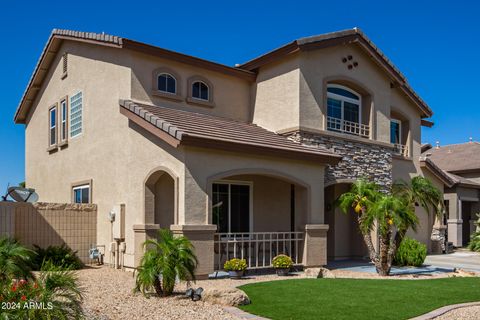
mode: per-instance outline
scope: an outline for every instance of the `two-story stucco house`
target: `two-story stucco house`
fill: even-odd
[[[356,179],[367,176],[387,188],[396,180],[426,174],[441,186],[441,181],[420,166],[421,125],[430,125],[431,110],[413,90],[400,72],[360,30],[354,29],[296,40],[236,67],[231,67],[127,39],[108,35],[60,30],[52,32],[15,115],[15,122],[26,126],[26,183],[37,190],[43,202],[92,202],[98,205],[98,243],[108,245],[113,239],[108,212],[122,203],[125,209],[125,267],[135,267],[142,255],[142,243],[160,228],[171,228],[175,233],[187,235],[195,246],[200,262],[198,273],[201,277],[221,267],[223,261],[234,256],[247,258],[251,267],[270,267],[272,255],[284,252],[306,267],[326,264],[327,260],[366,256],[366,251],[352,217],[340,214],[332,202]],[[419,213],[422,223],[415,236],[428,245],[434,218]]]

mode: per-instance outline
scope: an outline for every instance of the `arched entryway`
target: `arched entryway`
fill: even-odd
[[[153,171],[145,181],[145,224],[149,224],[156,225],[160,228],[170,228],[171,225],[176,223],[177,209],[176,180],[171,173],[164,169],[159,169]]]
[[[327,235],[327,257],[328,261],[348,259],[363,259],[368,257],[368,251],[358,227],[358,223],[353,212],[353,207],[349,213],[345,214],[335,205],[335,201],[344,193],[349,191],[351,183],[338,183],[325,187],[325,223],[329,225],[329,229]]]

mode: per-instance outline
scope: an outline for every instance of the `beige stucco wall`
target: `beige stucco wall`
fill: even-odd
[[[132,51],[129,52],[132,63],[131,66],[131,100],[190,111],[209,114],[244,121],[250,120],[250,84],[248,81],[235,77],[193,66]],[[172,71],[177,78],[177,89],[180,93],[181,100],[179,101],[159,97],[153,94],[153,71],[159,68],[165,68]],[[200,76],[206,79],[212,87],[211,92],[213,96],[214,107],[208,106],[204,106],[187,102],[188,88],[188,79],[195,76]]]

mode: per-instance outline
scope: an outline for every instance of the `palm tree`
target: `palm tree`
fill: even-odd
[[[353,184],[350,191],[341,195],[338,200],[339,206],[345,214],[352,206],[357,215],[358,223],[368,249],[370,257],[380,275],[388,275],[397,250],[404,237],[409,229],[417,230],[418,218],[414,211],[417,203],[429,213],[433,209],[437,215],[442,212],[443,204],[443,198],[441,192],[427,179],[423,177],[413,177],[410,184],[403,182],[395,183],[390,193],[380,192],[380,187],[364,179],[360,179]],[[379,248],[378,252],[372,244],[371,233],[376,226],[378,231]]]
[[[166,229],[160,229],[158,239],[147,240],[144,244],[147,250],[141,261],[140,265],[137,270],[135,291],[140,291],[144,294],[154,289],[157,294],[166,296],[171,295],[174,289],[176,279],[183,281],[195,280],[195,271],[198,261],[195,255],[193,246],[189,240],[183,236],[174,236],[170,230]]]
[[[377,265],[379,261],[378,255],[373,244],[371,233],[374,227],[375,219],[371,216],[367,215],[368,210],[380,195],[378,185],[365,179],[360,179],[352,184],[350,191],[341,195],[337,201],[337,204],[344,213],[350,212],[350,208],[354,208],[358,224],[366,245],[368,249],[370,258],[373,263]]]
[[[26,279],[33,279],[34,277],[32,271],[33,263],[33,259],[35,255],[35,252],[21,245],[17,240],[7,237],[2,237],[0,240],[0,282],[13,278]]]

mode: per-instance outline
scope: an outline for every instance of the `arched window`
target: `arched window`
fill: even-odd
[[[194,81],[192,85],[192,98],[208,101],[209,101],[209,89],[208,85],[201,81]]]
[[[327,87],[327,129],[329,130],[338,131],[355,134],[360,134],[361,114],[361,95],[347,87],[335,84],[329,84]]]
[[[177,82],[175,78],[175,77],[168,73],[162,73],[158,75],[157,82],[157,89],[162,92],[173,94],[177,94]]]

